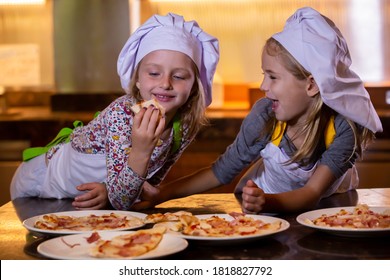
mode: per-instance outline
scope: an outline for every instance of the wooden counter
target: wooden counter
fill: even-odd
[[[318,231],[300,224],[296,220],[297,214],[275,215],[289,222],[290,226],[287,230],[265,238],[234,244],[230,243],[229,246],[214,246],[218,244],[203,244],[199,242],[190,240],[188,248],[181,252],[162,259],[193,260],[207,260],[211,259],[228,260],[247,260],[252,259],[275,260],[340,259],[346,260],[367,259],[365,260],[390,259],[390,234],[385,234],[374,238],[370,237],[345,237]],[[0,208],[0,259],[4,260],[11,259],[40,259],[45,258],[37,252],[37,245],[51,237],[40,234],[31,233],[23,227],[21,221],[30,217],[47,213],[76,210],[71,206],[71,200],[65,200],[26,198],[10,202]],[[227,213],[234,211],[240,211],[240,206],[233,194],[199,194],[183,198],[167,201],[144,213],[163,212],[172,212],[182,210],[188,211],[194,214],[204,214]],[[354,206],[358,203],[366,203],[371,206],[390,207],[390,188],[351,191],[347,193],[334,195],[321,201],[317,208]]]

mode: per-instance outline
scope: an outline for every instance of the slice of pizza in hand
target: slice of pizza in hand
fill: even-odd
[[[89,253],[91,256],[99,258],[131,258],[143,255],[147,253],[156,248],[161,241],[166,230],[166,229],[162,227],[160,228],[156,228],[141,230],[126,234],[116,236],[110,240],[99,240],[91,249]]]
[[[160,115],[163,116],[165,115],[165,109],[157,100],[153,98],[154,99],[152,99],[138,103],[132,106],[131,109],[135,114],[139,112],[142,108],[147,108],[152,105],[160,110]]]

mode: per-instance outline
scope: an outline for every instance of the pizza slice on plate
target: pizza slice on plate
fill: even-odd
[[[110,240],[98,240],[96,244],[91,249],[89,253],[91,256],[99,258],[130,258],[140,256],[147,253],[156,248],[161,241],[165,232],[165,228],[153,228],[151,229],[140,230],[126,234],[120,235],[115,237]]]
[[[145,223],[158,223],[165,222],[180,221],[180,218],[183,216],[193,216],[192,213],[185,211],[178,211],[176,212],[156,213],[147,215],[144,220]]]
[[[180,232],[182,231],[184,226],[181,220],[186,217],[190,218],[194,217],[192,213],[185,211],[178,211],[176,212],[156,213],[147,215],[144,220],[144,223],[155,223],[154,228],[164,228],[168,231],[173,232]]]

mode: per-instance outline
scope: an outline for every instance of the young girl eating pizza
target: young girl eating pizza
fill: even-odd
[[[205,109],[211,102],[212,81],[219,58],[218,40],[203,31],[195,21],[185,21],[182,16],[170,13],[166,16],[154,15],[131,35],[121,52],[118,61],[118,72],[122,86],[127,94],[115,100],[87,125],[75,128],[68,139],[57,144],[45,147],[43,153],[37,156],[34,149],[27,151],[24,161],[16,172],[11,185],[11,198],[31,196],[46,198],[58,198],[75,197],[74,206],[78,208],[106,208],[108,201],[115,209],[128,210],[137,199],[145,182],[158,185],[194,138],[199,129],[205,122]],[[149,106],[134,113],[131,108],[142,101],[154,99],[163,107],[164,114],[155,106]]]
[[[175,182],[155,188],[146,185],[142,197],[143,201],[136,205],[134,209],[149,207],[165,200],[205,191],[223,184],[228,184],[242,171],[251,164],[250,168],[237,185],[235,192],[242,194],[242,210],[247,213],[270,212],[289,212],[300,211],[312,208],[323,198],[338,192],[343,192],[358,187],[358,175],[354,163],[374,136],[375,132],[383,131],[381,123],[360,78],[350,69],[351,59],[346,42],[339,30],[332,21],[311,8],[307,7],[298,10],[288,19],[282,32],[274,34],[266,43],[262,53],[262,68],[265,75],[260,89],[265,92],[266,98],[258,100],[242,124],[240,131],[235,140],[213,165]]]

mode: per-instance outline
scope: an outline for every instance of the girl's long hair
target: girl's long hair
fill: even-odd
[[[326,129],[331,117],[336,115],[337,113],[325,104],[323,103],[320,92],[313,97],[315,101],[307,120],[302,129],[299,135],[305,135],[304,141],[301,147],[297,150],[288,163],[295,162],[301,164],[313,163],[317,160],[319,151],[324,142]],[[275,39],[271,38],[266,41],[263,51],[272,56],[277,56],[285,68],[295,77],[299,80],[306,80],[311,74],[301,66],[299,62],[277,41]],[[355,123],[347,119],[347,121],[353,130],[355,141],[354,149],[350,157],[351,159],[356,152],[359,157],[361,157],[363,151],[374,138],[374,134],[366,128],[359,129]],[[264,129],[261,133],[261,136],[269,135],[273,135],[274,130],[278,121],[274,116],[267,123]]]
[[[181,124],[182,129],[187,132],[182,134],[188,139],[193,139],[199,131],[201,127],[208,124],[208,120],[205,114],[206,109],[205,100],[204,96],[205,96],[204,90],[201,81],[199,77],[199,72],[194,62],[192,62],[193,66],[193,70],[195,74],[195,81],[192,87],[190,95],[186,103],[180,108],[176,114],[180,114]],[[143,101],[139,90],[135,83],[138,79],[138,72],[139,66],[142,62],[142,59],[138,64],[136,71],[131,80],[130,85],[131,93],[138,103],[139,102]]]

